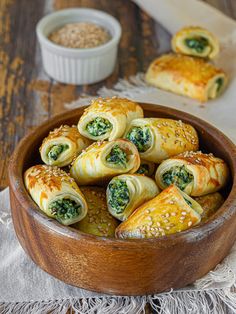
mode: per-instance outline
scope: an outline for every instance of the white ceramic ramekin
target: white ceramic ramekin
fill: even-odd
[[[69,9],[61,10],[43,17],[38,23],[36,29],[37,36],[41,47],[43,63],[44,68],[49,76],[60,82],[70,84],[91,84],[102,80],[109,76],[113,71],[115,66],[119,41],[121,34],[121,27],[119,23],[115,18],[104,12],[97,10],[85,8],[73,8]],[[68,23],[74,23],[76,22],[90,22],[102,26],[110,32],[112,39],[106,43],[100,46],[93,48],[84,49],[68,48],[55,44],[48,39],[48,35],[54,30]]]

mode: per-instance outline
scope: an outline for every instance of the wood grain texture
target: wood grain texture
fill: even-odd
[[[41,0],[35,0],[35,6],[29,6],[27,0],[18,1],[10,0],[0,1],[0,33],[1,37],[0,46],[0,188],[7,186],[7,178],[6,171],[9,158],[15,146],[31,124],[34,109],[33,105],[34,101],[33,94],[28,91],[27,87],[28,83],[35,74],[36,65],[34,58],[36,46],[36,39],[33,31],[38,20],[43,15],[43,4]],[[19,14],[22,10],[22,8],[26,8],[26,14]]]
[[[24,186],[22,174],[27,168],[38,162],[39,158],[38,149],[43,139],[53,128],[63,124],[75,124],[83,112],[82,108],[62,114],[43,124],[21,142],[14,154],[9,167],[11,206],[14,225],[20,243],[35,263],[49,273],[67,283],[87,289],[106,293],[124,295],[139,295],[156,293],[174,288],[184,287],[201,277],[218,264],[228,253],[236,238],[236,214],[235,210],[236,206],[235,194],[236,190],[236,147],[222,133],[205,122],[188,114],[176,110],[155,105],[142,104],[146,116],[180,119],[194,126],[198,132],[201,149],[208,151],[224,159],[230,167],[232,175],[232,180],[226,192],[227,198],[223,205],[207,223],[177,234],[157,239],[127,240],[111,239],[92,236],[62,225],[42,213],[31,199]]]
[[[163,52],[162,38],[160,42],[160,34],[169,40],[168,34],[161,27],[130,1],[118,0],[114,1],[106,0],[35,0],[33,5],[28,5],[28,0],[1,0],[0,5],[0,189],[6,187],[8,183],[6,174],[8,161],[19,139],[30,129],[44,120],[65,110],[64,103],[69,102],[79,97],[82,93],[95,94],[98,89],[103,86],[112,87],[119,77],[128,77],[140,71],[145,71],[150,61],[158,54]],[[65,85],[57,83],[47,77],[42,71],[42,66],[38,46],[36,46],[35,26],[37,22],[44,14],[52,11],[70,7],[82,7],[84,6],[103,10],[113,15],[121,22],[123,32],[119,50],[118,62],[114,72],[109,78],[97,84],[80,86]],[[213,5],[232,17],[236,18],[236,0],[206,0]]]

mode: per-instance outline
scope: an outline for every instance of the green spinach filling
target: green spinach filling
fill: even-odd
[[[65,144],[59,144],[57,145],[53,145],[50,149],[48,153],[48,158],[55,161],[57,160],[60,154],[69,148],[69,145]]]
[[[151,134],[149,128],[145,127],[133,127],[126,136],[126,138],[132,142],[134,144],[135,144],[139,152],[144,152],[148,150],[151,146]]]
[[[218,78],[216,81],[217,87],[217,91],[218,93],[221,89],[223,85],[224,81],[224,79],[222,78]]]
[[[86,129],[89,134],[96,137],[99,136],[106,134],[108,131],[112,130],[112,125],[107,119],[100,117],[96,117],[96,118],[87,124]]]
[[[141,164],[138,170],[137,171],[138,174],[142,174],[147,175],[149,174],[149,165],[147,164]]]
[[[185,39],[185,43],[187,47],[191,49],[196,50],[196,52],[201,53],[203,52],[206,47],[207,47],[209,43],[207,39],[203,37],[197,37],[195,38],[189,38]]]
[[[117,145],[115,145],[111,150],[109,154],[107,155],[106,160],[107,162],[115,164],[120,166],[125,167],[128,160],[127,158],[127,154]]]
[[[176,166],[172,167],[166,172],[162,175],[163,182],[168,186],[172,184],[174,184],[182,190],[184,190],[189,183],[192,182],[193,178],[193,175],[186,170],[185,166]]]
[[[49,207],[49,210],[50,208],[52,214],[55,215],[56,219],[61,222],[68,220],[72,220],[78,216],[79,214],[80,216],[81,209],[81,205],[75,202],[74,200],[63,198],[64,199],[57,200],[51,203]]]
[[[192,205],[191,201],[187,200],[189,199],[184,198],[185,202],[192,208],[193,205]]]
[[[123,180],[113,180],[108,186],[108,192],[109,190],[108,197],[108,202],[109,204],[116,213],[119,214],[123,213],[126,207],[130,200],[128,187],[127,186],[126,182]]]

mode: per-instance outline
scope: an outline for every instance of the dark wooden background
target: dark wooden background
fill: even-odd
[[[128,77],[140,71],[145,71],[150,61],[156,56],[169,48],[169,36],[164,29],[149,17],[129,0],[36,0],[32,1],[26,0],[0,0],[0,190],[8,185],[7,172],[7,165],[12,152],[22,136],[29,130],[47,118],[64,110],[64,104],[72,101],[78,98],[82,92],[93,94],[103,85],[110,87],[116,82],[119,77]],[[40,53],[35,34],[35,27],[37,22],[43,15],[52,11],[70,7],[84,7],[82,6],[100,9],[113,15],[121,22],[123,31],[120,45],[117,65],[114,74],[101,83],[88,86],[77,87],[72,85],[64,85],[51,80],[44,74],[41,64]],[[206,0],[211,4],[230,16],[236,19],[236,0]]]

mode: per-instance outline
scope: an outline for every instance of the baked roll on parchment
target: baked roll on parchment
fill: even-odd
[[[173,36],[172,41],[172,51],[179,53],[199,57],[212,59],[216,57],[219,53],[220,48],[218,39],[210,32],[202,27],[194,26],[184,27]]]
[[[200,196],[215,192],[225,186],[228,180],[229,174],[229,170],[225,162],[221,159],[216,157],[211,154],[204,154],[200,152],[187,152],[166,160],[161,163],[156,172],[155,178],[158,185],[161,189],[165,189],[168,185],[174,184],[187,194],[193,196]]]
[[[118,139],[110,142],[105,141],[101,142],[95,142],[79,155],[74,161],[70,170],[71,175],[76,181],[80,185],[89,185],[97,183],[104,183],[108,180],[117,175],[123,173],[135,173],[140,165],[140,159],[139,154],[135,145],[129,141],[122,139]]]
[[[146,82],[161,89],[163,89],[178,94],[190,97],[205,103],[207,100],[216,98],[224,89],[227,83],[227,77],[223,70],[217,68],[212,64],[206,62],[201,58],[196,58],[184,55],[166,54],[154,60],[149,67],[146,74]]]
[[[124,239],[127,238],[154,238],[171,234],[183,231],[192,227],[199,223],[201,220],[202,209],[200,205],[186,194],[179,190],[176,186],[172,185],[163,191],[153,199],[145,203],[135,210],[131,216],[117,227],[116,232],[116,237]]]
[[[78,222],[86,216],[87,212],[87,204],[83,195],[73,178],[72,178],[65,172],[59,168],[45,165],[37,165],[30,168],[25,172],[24,177],[25,186],[32,198],[42,211],[48,216],[54,218],[64,225],[69,225]]]
[[[48,136],[44,139],[42,144],[40,148],[40,152],[41,158],[45,164],[54,166],[63,167],[69,165],[72,161],[74,157],[81,153],[83,149],[84,149],[92,143],[91,141],[80,134],[76,126],[63,125],[57,128],[50,132]]]
[[[141,158],[152,162],[159,163],[163,160],[181,153],[187,151],[191,150],[196,151],[199,147],[198,136],[196,130],[190,125],[177,120],[158,118],[144,118],[140,119],[136,119],[131,122],[129,127],[124,137],[135,144],[140,154]]]
[[[88,212],[85,218],[70,227],[75,228],[86,233],[92,234],[97,236],[110,237],[115,237],[115,230],[119,223],[108,211],[106,199],[106,189],[102,187],[92,186],[81,186],[81,190],[86,200],[88,207]]]
[[[85,110],[78,123],[78,128],[80,133],[86,137],[95,140],[108,140],[110,141],[122,137],[126,129],[130,122],[134,119],[143,117],[143,111],[141,107],[136,103],[130,100],[114,97],[110,98],[98,98],[92,101],[90,106]]]
[[[155,197],[160,191],[155,182],[155,181],[148,177],[141,175],[135,175],[125,174],[118,176],[114,177],[109,183],[107,189],[107,201],[108,209],[111,214],[118,219],[122,221],[127,219],[135,209],[145,202]]]

